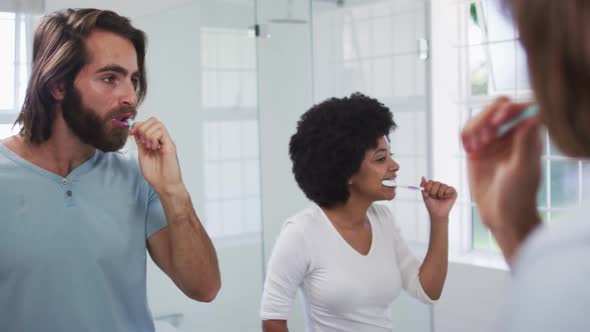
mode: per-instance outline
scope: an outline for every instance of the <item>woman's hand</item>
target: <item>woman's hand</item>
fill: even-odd
[[[457,198],[457,191],[452,187],[440,182],[429,180],[428,182],[423,176],[421,180],[421,186],[425,189],[421,192],[430,217],[431,221],[435,222],[442,221],[448,221],[449,213]]]

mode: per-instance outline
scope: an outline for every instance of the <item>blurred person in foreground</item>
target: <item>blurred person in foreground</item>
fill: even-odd
[[[483,223],[491,230],[512,270],[512,280],[506,306],[503,307],[497,330],[504,332],[541,331],[590,331],[590,316],[587,312],[590,299],[588,280],[590,273],[590,210],[587,203],[560,216],[561,220],[550,226],[542,226],[536,199],[540,184],[542,145],[540,131],[541,126],[546,127],[552,140],[565,156],[586,159],[590,157],[590,17],[590,2],[583,0],[504,0],[503,4],[513,18],[527,56],[530,77],[539,115],[526,120],[501,137],[496,134],[498,128],[523,112],[530,105],[514,102],[504,97],[499,98],[484,111],[466,124],[462,132],[462,140],[467,156],[471,192],[480,212]],[[577,201],[577,196],[570,199]]]

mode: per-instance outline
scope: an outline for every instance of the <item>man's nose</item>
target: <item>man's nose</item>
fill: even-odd
[[[127,106],[135,107],[137,106],[138,98],[137,94],[136,85],[132,82],[128,81],[124,85],[121,97],[121,104],[123,104]]]

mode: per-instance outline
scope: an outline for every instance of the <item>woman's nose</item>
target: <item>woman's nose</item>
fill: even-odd
[[[398,163],[396,163],[392,158],[391,166],[390,164],[390,169],[394,171],[398,171],[400,167]]]

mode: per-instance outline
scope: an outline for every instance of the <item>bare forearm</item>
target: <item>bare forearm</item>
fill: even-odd
[[[419,276],[421,284],[424,290],[429,297],[434,300],[440,298],[447,274],[448,264],[448,219],[446,220],[435,220],[431,221],[430,239],[427,253],[419,272]]]
[[[200,301],[210,302],[215,297],[221,285],[219,267],[215,248],[195,212],[188,192],[183,189],[173,192],[165,193],[159,195],[167,219],[170,239],[170,259],[175,281],[182,290],[191,297]]]
[[[264,320],[262,323],[262,328],[263,332],[288,332],[287,320]]]
[[[540,225],[540,218],[536,209],[528,209],[528,213],[523,209],[520,215],[512,217],[513,221],[503,223],[504,226],[500,227],[491,227],[490,229],[500,248],[508,264],[511,266],[516,253],[525,240],[536,227]],[[489,218],[502,218],[509,219],[508,217],[493,216]],[[490,224],[486,219],[488,218],[482,214],[485,223]]]

